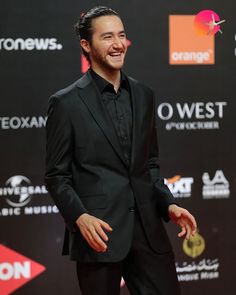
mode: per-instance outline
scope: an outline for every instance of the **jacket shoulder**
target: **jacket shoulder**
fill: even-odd
[[[78,83],[81,78],[80,78],[68,86],[64,88],[59,90],[50,96],[49,101],[56,99],[62,101],[69,98],[70,96],[73,97],[75,97],[74,96],[77,86]]]
[[[154,93],[153,89],[148,86],[145,84],[134,78],[130,76],[127,76],[129,81],[130,81],[131,85],[132,83],[134,87],[137,87],[141,89],[149,94],[153,95]]]
[[[91,80],[91,78],[89,74],[87,73],[85,74],[77,80],[68,86],[58,91],[52,95],[51,95],[50,99],[52,98],[56,98],[60,100],[69,99],[67,98],[71,97],[75,98],[77,96],[75,95],[77,92],[77,88],[83,88],[89,84]]]

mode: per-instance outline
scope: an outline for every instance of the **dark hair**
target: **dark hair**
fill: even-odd
[[[91,43],[92,41],[93,29],[92,24],[92,20],[101,16],[114,15],[119,17],[118,13],[110,8],[103,6],[97,6],[84,13],[82,13],[78,22],[74,25],[74,29],[77,36],[78,36],[79,40],[84,39]],[[88,53],[85,52],[82,47],[82,52],[89,62],[90,62]]]

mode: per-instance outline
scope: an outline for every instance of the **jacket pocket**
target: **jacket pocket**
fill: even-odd
[[[86,209],[102,209],[107,207],[109,201],[107,195],[101,194],[97,194],[95,195],[84,195],[80,196],[80,198],[82,202]]]

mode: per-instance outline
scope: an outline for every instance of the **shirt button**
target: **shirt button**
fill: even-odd
[[[123,114],[121,117],[120,115],[120,120],[123,120],[124,118]]]
[[[131,212],[135,212],[135,207],[129,207],[129,211]]]

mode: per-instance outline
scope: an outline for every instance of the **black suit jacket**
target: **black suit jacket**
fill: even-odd
[[[47,126],[47,142],[46,173],[45,180],[47,188],[55,202],[67,225],[65,235],[63,254],[70,254],[71,259],[81,261],[118,261],[125,257],[131,245],[134,220],[134,213],[129,210],[135,200],[150,246],[157,252],[162,253],[172,250],[161,219],[168,221],[168,206],[174,202],[174,198],[159,176],[158,151],[155,118],[155,100],[152,90],[132,78],[128,77],[131,93],[131,100],[133,113],[132,142],[131,162],[129,168],[124,158],[120,144],[111,120],[103,104],[99,93],[88,71],[83,77],[70,86],[54,94],[50,99]],[[76,219],[84,212],[94,215],[108,223],[114,230],[109,234],[108,251],[104,253],[97,253],[88,245],[75,224]]]

